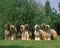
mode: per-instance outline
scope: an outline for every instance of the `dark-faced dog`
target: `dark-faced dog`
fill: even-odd
[[[22,36],[21,35],[22,33],[21,28],[19,24],[16,24],[16,28],[17,30],[16,35],[16,39],[21,39]]]
[[[30,40],[34,40],[35,38],[34,34],[34,30],[33,26],[29,24],[29,30],[28,28],[29,38]]]
[[[5,40],[10,40],[11,35],[10,30],[10,24],[6,24],[5,27],[5,31],[4,32],[5,36]]]

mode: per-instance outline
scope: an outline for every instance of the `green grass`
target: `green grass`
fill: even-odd
[[[8,40],[9,41],[5,40],[0,40],[0,48],[60,48],[60,40],[58,40],[46,41],[40,40],[42,41],[37,41],[31,40],[29,41],[17,40],[12,41]]]
[[[47,41],[42,40],[38,41],[31,40],[27,41],[23,40],[12,40],[14,41],[10,40],[0,40],[0,48],[60,48],[60,36],[58,36],[59,40],[55,40]]]

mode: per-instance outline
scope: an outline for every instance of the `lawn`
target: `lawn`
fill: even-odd
[[[16,40],[12,41],[10,40],[6,41],[8,40],[0,40],[0,48],[60,48],[60,40],[58,40],[46,41],[40,40],[42,41],[36,41],[32,40],[28,41]]]
[[[25,40],[12,40],[14,41],[10,40],[0,40],[0,48],[60,48],[60,37],[59,35],[59,40],[55,40],[47,41],[42,40],[38,41],[32,40],[27,41]]]

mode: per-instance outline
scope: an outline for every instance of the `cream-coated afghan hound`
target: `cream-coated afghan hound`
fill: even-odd
[[[39,34],[40,30],[39,29],[40,27],[37,23],[34,27],[35,31],[34,29],[35,40],[40,40],[40,32]]]
[[[11,40],[15,40],[16,38],[16,33],[17,31],[14,25],[11,24],[10,27],[11,39]]]
[[[21,25],[22,29],[22,40],[29,40],[28,28],[28,24],[24,24],[26,25]]]

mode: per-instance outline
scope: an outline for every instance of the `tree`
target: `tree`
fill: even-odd
[[[60,12],[60,1],[58,4],[59,10],[59,14]]]
[[[45,8],[44,6],[45,10],[45,16],[43,18],[45,23],[49,24],[52,28],[56,28],[54,25],[54,24],[57,20],[58,19],[57,16],[58,18],[57,11],[57,10],[53,8],[53,11],[51,8],[49,0],[47,0],[45,4]]]
[[[51,7],[49,1],[50,0],[47,0],[45,4],[45,13],[48,17],[52,11],[51,12]]]
[[[44,5],[45,10],[44,10],[45,12],[44,17],[43,15],[42,19],[43,17],[42,22],[47,24],[51,24],[51,14],[52,12],[49,0],[47,0],[45,3],[45,7]]]
[[[28,23],[34,25],[35,23],[39,23],[40,22],[40,19],[39,20],[37,18],[40,18],[40,16],[42,16],[43,15],[44,9],[42,6],[40,6],[40,4],[38,4],[35,0],[23,0],[23,1],[21,0],[21,1],[17,0],[17,12],[18,14],[17,14],[19,18],[18,18],[21,23],[21,24]],[[35,21],[35,20],[37,20]],[[20,3],[21,3],[21,4]],[[39,17],[38,17],[39,16]],[[36,18],[37,17],[37,18]],[[36,21],[37,21],[37,22]],[[39,22],[38,21],[39,21]],[[22,23],[23,22],[23,23]]]

